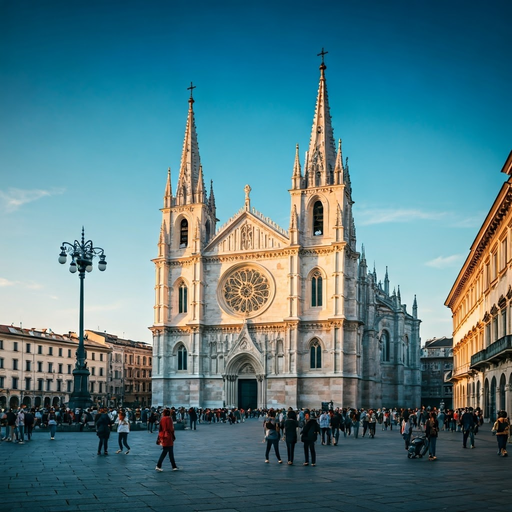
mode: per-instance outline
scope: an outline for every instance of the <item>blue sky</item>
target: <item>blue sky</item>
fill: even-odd
[[[154,267],[167,169],[170,165],[176,187],[188,105],[188,86],[193,80],[197,131],[205,181],[213,180],[220,226],[244,204],[244,184],[251,185],[251,204],[288,230],[291,176],[297,142],[302,156],[308,145],[319,78],[317,53],[326,48],[327,82],[335,137],[343,139],[343,155],[349,157],[358,245],[364,244],[369,267],[375,266],[381,280],[388,265],[391,288],[400,285],[402,300],[410,307],[417,294],[422,340],[451,334],[451,314],[443,304],[487,212],[506,177],[499,172],[512,147],[510,2],[434,1],[327,1],[317,4],[301,1],[35,1],[0,1],[0,323],[52,329],[60,333],[78,329],[78,278],[57,262],[60,244],[79,237],[82,225],[95,244],[105,249],[109,268],[103,274],[95,270],[86,276],[86,328],[103,330],[149,343],[154,301]]]

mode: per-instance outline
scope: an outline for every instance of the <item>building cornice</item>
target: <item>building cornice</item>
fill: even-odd
[[[464,287],[470,279],[481,260],[503,220],[509,212],[512,201],[512,176],[508,181],[504,183],[488,214],[477,235],[470,249],[470,252],[444,304],[454,312],[456,301],[461,297]]]

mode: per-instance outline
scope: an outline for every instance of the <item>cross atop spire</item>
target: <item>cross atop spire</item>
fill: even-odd
[[[322,77],[324,76],[324,72],[326,68],[326,66],[324,62],[324,57],[328,52],[323,50],[325,49],[323,47],[322,50],[317,56],[321,56],[322,60],[320,67]]]
[[[324,54],[325,56],[328,52],[329,51],[324,51],[324,48],[322,48],[322,51],[318,54],[317,55],[317,56],[321,56],[322,58],[322,64],[324,64]]]
[[[193,86],[193,82],[191,82],[190,85],[191,86],[186,89],[189,90],[190,90],[190,94],[189,103],[193,103],[194,102],[193,95],[193,89],[194,89],[198,86]]]

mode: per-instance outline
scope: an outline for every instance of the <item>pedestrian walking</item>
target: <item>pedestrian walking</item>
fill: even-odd
[[[266,446],[265,459],[265,463],[269,463],[269,456],[270,450],[273,446],[279,464],[283,463],[279,452],[279,445],[280,433],[279,425],[276,419],[276,415],[275,411],[271,409],[268,413],[263,424],[265,434]]]
[[[197,426],[197,421],[198,417],[197,412],[195,408],[191,407],[188,412],[189,415],[190,427],[191,430],[196,430]]]
[[[24,444],[25,424],[25,415],[24,406],[22,406],[18,412],[15,423],[18,433],[18,443],[20,444]]]
[[[360,414],[358,410],[354,409],[349,416],[350,416],[352,429],[354,436],[355,439],[358,439],[359,432],[360,426]]]
[[[34,424],[35,418],[35,409],[33,408],[29,411],[25,412],[25,426],[27,437],[27,441],[31,441]]]
[[[294,452],[295,446],[297,442],[297,429],[299,424],[296,418],[297,418],[295,411],[289,410],[287,414],[287,418],[284,423],[284,435],[287,449],[288,465],[292,465],[294,460]]]
[[[171,411],[168,409],[164,409],[162,417],[159,424],[159,431],[156,443],[162,447],[162,452],[157,463],[155,470],[161,472],[163,471],[162,464],[166,456],[168,455],[173,471],[178,470],[174,457],[174,446],[175,436],[174,425],[171,416]]]
[[[429,442],[429,460],[436,460],[436,447],[439,429],[439,424],[435,412],[431,411],[425,425],[425,434]]]
[[[331,445],[331,424],[330,417],[327,411],[323,411],[320,416],[319,421],[321,432],[322,445]]]
[[[498,417],[493,427],[493,432],[495,432],[498,444],[498,455],[505,457],[509,454],[507,454],[506,446],[508,438],[510,431],[510,424],[507,413],[504,409],[498,412]]]
[[[408,412],[407,411],[404,415],[401,426],[401,433],[405,443],[405,449],[408,450],[409,448],[410,443],[413,429],[412,419],[410,417]]]
[[[462,427],[463,435],[463,448],[467,448],[467,442],[469,436],[470,443],[470,447],[474,449],[474,434],[475,420],[474,413],[472,408],[466,407],[460,419],[460,423]]]
[[[55,409],[52,407],[49,412],[48,415],[47,419],[47,423],[50,429],[50,437],[52,441],[53,439],[54,441],[56,432],[57,426],[57,416],[55,412]]]
[[[111,422],[110,418],[107,413],[107,408],[101,408],[99,414],[97,414],[95,418],[96,432],[99,439],[98,449],[97,454],[100,455],[103,447],[104,455],[108,455],[108,440],[110,436],[110,432]]]
[[[304,444],[304,453],[305,459],[304,466],[309,466],[309,456],[311,453],[311,465],[316,467],[316,456],[315,443],[320,432],[320,427],[314,416],[310,415],[309,411],[305,411],[305,420],[306,422],[301,434],[301,439]]]
[[[117,424],[118,440],[119,448],[116,453],[122,453],[123,445],[126,447],[126,456],[130,451],[130,447],[127,441],[130,430],[130,423],[126,416],[125,411],[120,411],[117,418],[115,422]]]

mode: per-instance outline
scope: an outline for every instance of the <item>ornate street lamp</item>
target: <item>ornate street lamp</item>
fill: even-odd
[[[61,251],[58,261],[62,264],[66,263],[68,253],[71,257],[71,261],[69,269],[71,273],[79,272],[80,287],[79,330],[79,343],[76,355],[76,364],[73,371],[74,385],[73,391],[70,396],[69,407],[73,409],[80,408],[83,410],[92,405],[88,382],[90,373],[87,367],[84,340],[84,286],[85,272],[91,272],[93,268],[92,263],[94,257],[99,257],[98,268],[101,271],[105,271],[107,263],[103,248],[94,247],[91,240],[85,242],[83,227],[81,241],[75,240],[73,244],[64,241],[61,246]]]

